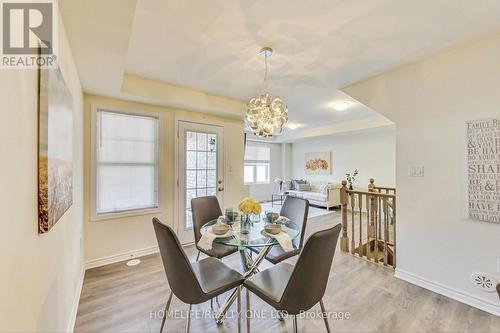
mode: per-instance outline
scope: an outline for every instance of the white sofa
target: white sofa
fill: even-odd
[[[340,206],[340,191],[341,185],[323,182],[309,182],[312,191],[287,190],[288,195],[305,199],[309,200],[310,204],[328,208],[338,206]]]

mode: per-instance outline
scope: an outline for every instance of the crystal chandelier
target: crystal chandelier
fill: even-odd
[[[251,99],[247,105],[246,118],[247,123],[254,134],[260,137],[268,137],[281,133],[288,120],[288,109],[280,97],[273,97],[267,92],[265,92],[257,97]],[[268,47],[265,47],[258,52],[265,58],[265,73],[264,82],[267,82],[267,58],[272,55],[272,49]]]

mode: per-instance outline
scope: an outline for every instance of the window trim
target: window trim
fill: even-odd
[[[160,154],[162,143],[161,136],[162,128],[160,118],[158,112],[145,111],[134,109],[135,110],[107,105],[92,104],[91,109],[90,144],[91,142],[90,161],[90,176],[89,211],[90,221],[97,221],[144,215],[158,214],[162,212],[161,207],[161,194],[159,178],[160,178],[161,162]],[[96,209],[97,191],[97,180],[96,176],[97,166],[96,160],[97,152],[97,117],[99,111],[122,114],[156,118],[158,122],[157,131],[157,146],[155,159],[156,169],[156,173],[155,177],[157,193],[157,207],[151,207],[110,212],[98,214]]]

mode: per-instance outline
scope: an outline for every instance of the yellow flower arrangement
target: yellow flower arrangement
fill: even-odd
[[[242,213],[247,215],[252,214],[254,214],[258,215],[261,213],[262,209],[260,203],[250,198],[245,198],[239,203],[238,208]]]

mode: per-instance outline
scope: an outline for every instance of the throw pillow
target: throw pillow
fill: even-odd
[[[306,180],[296,179],[294,180],[292,180],[293,188],[295,190],[299,190],[299,185],[302,184],[307,184],[307,181]]]
[[[311,191],[311,187],[310,184],[300,184],[299,182],[298,186],[298,190],[301,191]]]

